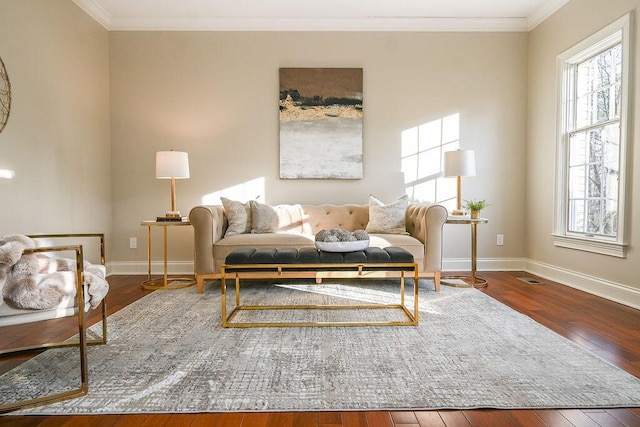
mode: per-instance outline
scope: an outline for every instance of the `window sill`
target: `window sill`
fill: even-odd
[[[563,235],[552,234],[552,239],[555,246],[578,250],[622,258],[626,258],[626,249],[627,245],[615,242],[607,242],[574,237],[570,237]]]

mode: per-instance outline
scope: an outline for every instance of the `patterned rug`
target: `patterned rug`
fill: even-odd
[[[420,326],[224,329],[220,327],[220,293],[218,284],[209,283],[204,294],[197,294],[193,288],[154,292],[109,317],[109,344],[89,349],[90,388],[86,397],[28,410],[20,413],[47,414],[258,411],[403,410],[483,408],[564,408],[629,407],[640,405],[640,380],[473,288],[469,289],[445,287],[436,294],[430,281],[420,281]],[[398,301],[398,284],[389,282],[368,286],[353,282],[326,286],[252,284],[242,289],[243,303],[354,301]],[[62,387],[77,377],[72,350],[49,350],[0,377],[0,401]],[[358,319],[368,316],[395,316],[395,311],[381,310],[307,312],[266,312],[272,320],[310,316],[337,316]],[[250,313],[242,315],[255,316],[266,314]]]

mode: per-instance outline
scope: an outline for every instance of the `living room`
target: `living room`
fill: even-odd
[[[457,115],[460,147],[476,151],[477,176],[463,179],[463,198],[488,199],[490,206],[484,213],[490,220],[478,230],[478,270],[523,270],[604,296],[634,307],[640,307],[635,246],[638,230],[628,229],[626,258],[618,258],[554,246],[552,238],[555,180],[551,163],[555,153],[556,55],[638,6],[636,1],[620,1],[604,6],[598,2],[570,1],[529,31],[375,31],[358,32],[322,31],[108,31],[71,1],[5,2],[2,20],[3,59],[11,79],[13,99],[10,121],[0,137],[4,152],[0,168],[15,171],[15,178],[0,182],[11,203],[3,211],[3,233],[104,231],[107,236],[107,264],[111,273],[144,273],[146,266],[145,233],[139,222],[160,215],[168,209],[168,185],[154,176],[154,152],[173,149],[190,153],[191,179],[178,181],[178,209],[184,212],[239,187],[268,203],[366,203],[369,193],[388,203],[409,191],[401,170],[401,140],[403,131]],[[364,72],[363,178],[359,180],[281,180],[278,174],[278,122],[276,109],[279,67],[362,67]],[[468,229],[449,225],[445,227],[443,270],[469,269]],[[191,272],[191,233],[185,229],[173,235],[168,255],[172,272]],[[628,219],[638,210],[638,198],[630,197]],[[496,246],[497,234],[504,235],[504,246]],[[134,236],[140,244],[133,250],[128,245]]]
[[[639,181],[637,168],[629,168],[624,257],[611,256],[554,245],[555,169],[558,97],[556,59],[563,52],[639,6],[640,0],[577,0],[548,2],[554,11],[543,19],[503,27],[478,20],[471,29],[355,31],[254,30],[184,31],[153,28],[106,28],[80,6],[71,0],[4,0],[0,17],[0,53],[11,82],[12,98],[10,117],[0,136],[0,171],[11,171],[0,178],[0,187],[6,198],[0,234],[105,232],[107,239],[107,267],[110,274],[147,274],[146,230],[139,222],[161,216],[169,207],[169,183],[155,178],[155,152],[172,149],[190,153],[190,179],[177,181],[177,207],[185,216],[193,206],[218,203],[219,196],[257,197],[265,203],[367,203],[370,193],[388,203],[411,191],[423,200],[442,202],[451,210],[455,203],[451,191],[454,180],[436,173],[419,182],[408,180],[402,165],[402,135],[429,123],[449,124],[461,148],[475,150],[477,175],[463,179],[463,197],[485,199],[491,204],[483,213],[490,221],[478,227],[478,267],[480,271],[524,271],[640,309],[640,255],[633,249],[640,240],[640,231],[630,223],[640,211],[640,198],[633,184]],[[278,69],[284,67],[363,68],[363,179],[352,180],[284,180],[279,178]],[[443,248],[443,271],[470,270],[469,229],[445,224]],[[171,231],[168,259],[171,273],[193,272],[193,233],[188,227]],[[640,133],[634,113],[630,146]],[[633,114],[640,89],[635,85],[630,97]],[[629,164],[640,162],[640,150],[630,150]],[[162,251],[160,239],[155,240],[154,253]],[[638,82],[637,61],[634,57],[633,75]],[[496,245],[496,235],[504,236],[504,245]],[[155,273],[163,267],[160,262],[154,264]]]

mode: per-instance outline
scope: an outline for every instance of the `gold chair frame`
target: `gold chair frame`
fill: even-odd
[[[339,263],[337,264],[245,264],[223,265],[221,269],[221,320],[223,328],[232,327],[244,328],[267,327],[283,327],[288,326],[299,327],[336,326],[415,326],[419,324],[418,290],[419,282],[418,265],[414,263]],[[394,278],[400,278],[400,304],[346,304],[290,305],[242,305],[240,295],[240,278],[245,279],[315,279],[316,285],[322,285],[322,280],[332,278],[365,278],[369,279]],[[317,322],[232,322],[233,317],[241,310],[273,310],[318,309],[322,310],[333,309],[390,309],[401,309],[406,317],[407,321],[339,321]],[[413,312],[407,308],[405,301],[405,276],[406,272],[411,272],[414,279],[413,286],[413,293],[414,301]],[[227,279],[235,279],[235,308],[227,315],[227,302],[226,283]]]
[[[0,414],[42,405],[54,403],[69,399],[87,395],[88,387],[87,345],[107,344],[107,306],[104,298],[100,304],[102,328],[102,336],[95,339],[87,339],[86,329],[87,331],[83,283],[84,279],[84,265],[83,244],[68,245],[41,247],[25,250],[23,254],[51,252],[74,252],[76,264],[76,295],[75,314],[62,317],[76,316],[78,321],[78,339],[73,341],[51,342],[31,346],[1,350],[0,358],[7,358],[21,354],[56,348],[75,346],[79,347],[80,365],[80,386],[64,391],[30,399],[0,405]],[[94,233],[85,233],[83,234],[46,234],[30,235],[31,239],[84,238],[100,238],[100,263],[105,266],[104,234]],[[28,323],[50,320],[54,318],[49,319],[37,320]]]

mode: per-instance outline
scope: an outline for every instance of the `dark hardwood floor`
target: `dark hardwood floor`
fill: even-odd
[[[586,410],[566,409],[532,410],[486,410],[399,412],[374,411],[362,412],[253,413],[153,414],[86,416],[17,416],[9,415],[0,417],[0,426],[195,426],[225,426],[254,427],[261,426],[304,427],[308,426],[321,427],[356,426],[360,427],[471,426],[640,426],[640,408],[614,408]],[[482,274],[491,284],[482,291],[516,310],[529,316],[545,326],[640,378],[640,311],[542,279],[543,285],[530,285],[516,278],[526,274],[515,272],[487,272]],[[149,293],[140,289],[141,276],[111,276],[109,280],[111,289],[107,299],[110,314]],[[45,328],[34,329],[28,326],[3,327],[0,348],[6,348],[24,343],[25,336],[36,340]],[[73,323],[66,319],[52,321],[46,328],[48,335],[53,332],[61,338],[74,334]],[[4,372],[19,363],[20,359],[0,362],[0,372]],[[92,324],[98,320],[95,314],[89,319]]]

